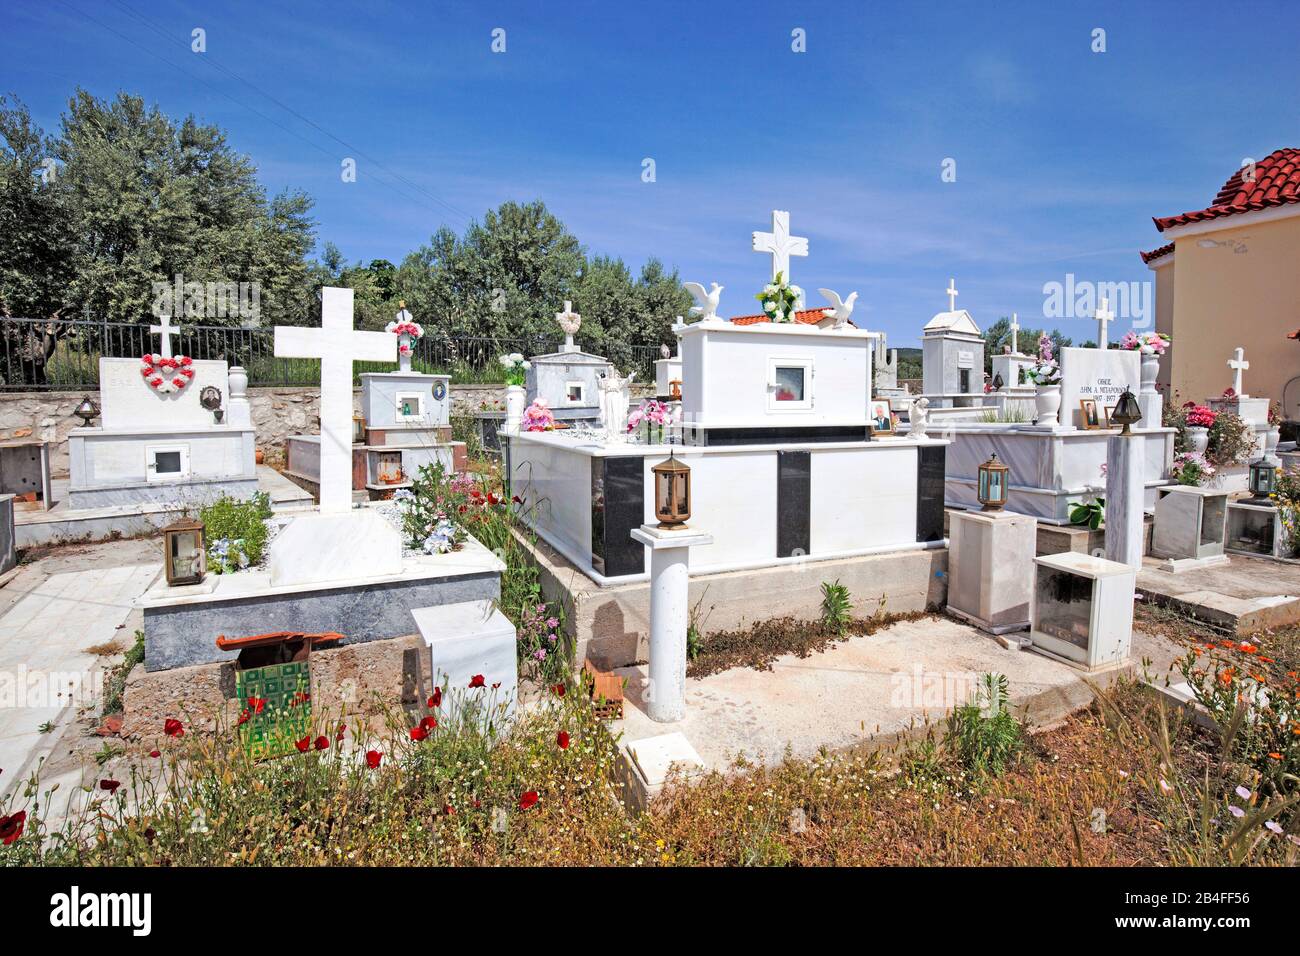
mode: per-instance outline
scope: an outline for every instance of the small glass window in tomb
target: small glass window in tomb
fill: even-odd
[[[183,477],[188,474],[188,455],[185,447],[173,446],[154,446],[146,449],[147,479],[151,481]]]
[[[805,380],[806,370],[800,366],[777,366],[775,378],[775,393],[774,400],[778,402],[805,402]]]
[[[181,456],[179,451],[168,451],[155,454],[155,470],[161,474],[178,474],[182,471]]]
[[[1093,596],[1093,579],[1066,571],[1040,565],[1037,574],[1036,590],[1037,612],[1036,629],[1047,636],[1056,638],[1085,650],[1088,646]]]
[[[397,395],[398,414],[401,419],[419,419],[423,417],[422,396],[418,393],[407,393]]]
[[[1200,534],[1200,545],[1222,544],[1222,535],[1225,529],[1224,524],[1224,515],[1226,504],[1226,499],[1222,497],[1204,498]]]
[[[584,404],[585,396],[585,391],[583,383],[579,382],[567,382],[565,388],[566,403],[573,405],[579,405]]]
[[[1265,554],[1272,554],[1274,545],[1274,511],[1269,509],[1232,508],[1229,512],[1226,547],[1234,550]]]

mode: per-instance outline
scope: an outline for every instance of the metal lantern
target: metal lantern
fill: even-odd
[[[167,584],[171,586],[197,584],[204,579],[206,556],[204,523],[194,519],[183,519],[163,528],[165,558],[164,562]]]
[[[1249,464],[1249,488],[1254,500],[1262,502],[1268,501],[1275,490],[1276,474],[1276,465],[1266,458],[1261,458]]]
[[[655,484],[655,512],[661,529],[681,528],[690,517],[690,468],[675,458],[675,454],[670,453],[670,458],[652,466]]]
[[[84,427],[90,427],[91,423],[100,413],[100,409],[96,402],[88,395],[85,395],[74,410],[74,415],[82,419]]]
[[[1005,384],[1000,372],[995,374],[992,383],[992,391],[1001,391]]]
[[[1122,426],[1121,435],[1130,435],[1130,426],[1140,421],[1142,417],[1141,411],[1135,396],[1131,389],[1126,387],[1119,397],[1117,404],[1109,417],[1110,424]]]
[[[1006,505],[1009,467],[999,461],[996,454],[992,454],[988,461],[978,466],[977,473],[977,497],[984,511],[999,511]]]

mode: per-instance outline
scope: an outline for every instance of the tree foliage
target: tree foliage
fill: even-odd
[[[983,332],[985,344],[985,372],[992,374],[992,357],[1010,348],[1012,342],[1009,317],[1000,318]],[[1018,330],[1016,338],[1017,347],[1020,353],[1030,355],[1037,354],[1037,344],[1044,330],[1021,326]],[[1049,337],[1052,341],[1054,353],[1059,356],[1061,348],[1072,346],[1072,340],[1054,328],[1049,332]]]

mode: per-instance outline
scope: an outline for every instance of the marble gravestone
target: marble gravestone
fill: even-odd
[[[984,340],[978,326],[968,311],[955,309],[955,301],[958,293],[951,279],[946,293],[949,299],[949,311],[936,313],[924,327],[922,339],[923,392],[934,408],[965,407],[984,404]]]
[[[1106,409],[1114,406],[1123,390],[1128,387],[1136,393],[1140,385],[1140,358],[1138,352],[1126,350],[1067,347],[1060,350],[1061,372],[1061,393],[1060,420],[1063,426],[1083,427],[1080,400],[1091,399],[1097,402],[1098,421],[1105,423]],[[1142,422],[1138,423],[1138,428],[1158,428],[1161,422]]]
[[[992,634],[1001,634],[1028,629],[1038,523],[1033,517],[1006,512],[953,511],[950,516],[950,561],[948,597],[948,611]]]

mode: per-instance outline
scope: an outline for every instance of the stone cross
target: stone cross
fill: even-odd
[[[1240,397],[1245,397],[1243,391],[1243,371],[1250,367],[1250,363],[1244,359],[1244,349],[1238,346],[1233,353],[1234,357],[1227,362],[1227,366],[1233,370],[1234,374],[1233,389],[1235,394]]]
[[[790,235],[789,211],[772,210],[772,232],[752,232],[752,245],[753,251],[771,254],[772,263],[772,280],[776,279],[779,272],[787,284],[791,283],[790,255],[807,257],[809,253],[808,238]]]
[[[179,333],[179,330],[171,325],[171,314],[159,315],[159,325],[150,326],[149,330],[151,334],[161,335],[160,355],[165,358],[173,357],[171,338]]]
[[[950,278],[949,287],[945,290],[949,300],[949,312],[955,311],[955,300],[958,294],[959,294],[955,287],[955,279]]]
[[[353,326],[353,289],[327,287],[322,289],[322,324],[320,328],[276,326],[274,330],[274,354],[278,357],[319,358],[321,362],[320,512],[348,512],[352,506],[352,470],[353,360],[392,362],[396,361],[397,337],[385,332],[354,331]]]
[[[1095,314],[1098,325],[1097,347],[1101,349],[1108,349],[1108,331],[1107,326],[1110,321],[1114,320],[1115,314],[1109,310],[1108,298],[1102,298]]]
[[[573,352],[578,350],[574,342],[574,337],[581,325],[581,316],[572,310],[571,300],[565,300],[563,311],[555,313],[555,319],[565,333],[566,339],[563,352]]]
[[[1017,314],[1013,312],[1010,325],[1011,337],[1011,350],[1013,354],[1018,354],[1018,334],[1019,328]]]

